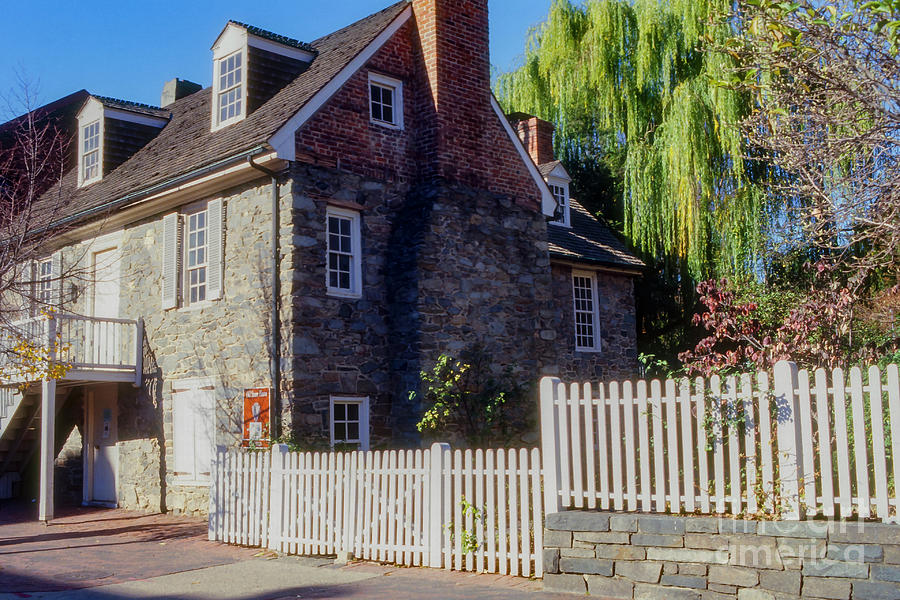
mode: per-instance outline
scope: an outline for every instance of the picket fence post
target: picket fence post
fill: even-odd
[[[224,445],[218,445],[212,459],[209,501],[208,538],[209,541],[219,541],[218,536],[224,529],[223,523],[224,517],[224,504],[223,500],[224,496],[223,457],[227,450]]]
[[[287,444],[274,444],[271,448],[270,464],[269,509],[269,525],[268,548],[277,551],[282,551],[281,544],[283,535],[284,497],[284,475],[286,460],[289,450]]]
[[[565,389],[562,383],[557,377],[542,377],[540,385],[541,452],[544,481],[544,499],[545,515],[561,511],[563,507],[560,497],[560,443],[559,412],[556,407],[557,399],[560,389]],[[568,414],[563,404],[563,415]],[[561,399],[565,402],[564,392]]]
[[[782,501],[783,518],[787,520],[800,520],[800,474],[802,466],[800,451],[800,440],[799,397],[797,393],[798,371],[796,363],[785,361],[778,361],[774,368],[774,391],[776,402],[777,436],[780,492]]]
[[[429,480],[429,497],[427,519],[428,565],[433,568],[441,568],[443,564],[443,524],[444,472],[445,468],[449,468],[450,445],[446,443],[436,443],[432,444],[430,451]]]

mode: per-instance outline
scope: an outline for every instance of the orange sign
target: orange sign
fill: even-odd
[[[268,447],[269,441],[271,417],[270,410],[270,400],[271,394],[269,388],[250,388],[244,390],[243,423],[243,446]]]

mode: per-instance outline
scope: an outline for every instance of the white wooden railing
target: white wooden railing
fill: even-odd
[[[897,365],[867,369],[799,371],[793,363],[780,362],[772,375],[765,373],[720,379],[582,384],[565,384],[552,377],[541,381],[541,417],[545,502],[548,511],[582,507],[633,511],[746,515],[764,512],[787,520],[818,515],[897,520],[900,497],[900,386]]]
[[[430,449],[334,453],[294,453],[279,445],[271,451],[218,450],[213,471],[209,520],[209,539],[235,544],[267,547],[284,553],[313,555],[349,552],[359,558],[409,565],[527,576],[542,576],[541,556],[543,519],[541,491],[540,455],[538,449],[451,451],[447,444],[434,444]]]
[[[6,383],[28,380],[27,369],[21,368],[16,352],[10,351],[20,340],[34,348],[43,349],[45,359],[66,365],[67,372],[80,377],[95,374],[132,374],[139,385],[142,367],[143,321],[137,320],[64,314],[50,314],[18,321],[3,329],[1,343],[6,345],[6,352],[0,352],[0,375]]]

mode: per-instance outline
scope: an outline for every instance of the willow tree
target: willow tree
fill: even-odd
[[[526,45],[524,65],[498,78],[497,95],[505,110],[530,112],[556,124],[556,143],[565,158],[576,162],[598,152],[621,157],[623,230],[643,256],[672,270],[670,276],[696,279],[752,271],[762,237],[765,205],[753,164],[748,162],[739,124],[748,112],[747,98],[722,83],[733,76],[732,58],[726,53],[707,49],[721,47],[735,32],[736,20],[722,17],[734,8],[728,0],[586,0],[583,4],[554,0],[545,22],[533,30]]]

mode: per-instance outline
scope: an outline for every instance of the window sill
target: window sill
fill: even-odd
[[[326,293],[327,296],[345,299],[362,299],[362,294],[357,292],[351,292],[343,290],[328,289]]]
[[[209,479],[205,481],[189,478],[184,478],[174,477],[173,485],[188,487],[209,487],[210,483]]]
[[[575,351],[576,353],[591,354],[598,354],[602,352],[603,351],[599,348],[576,348]]]
[[[210,308],[220,301],[222,299],[214,299],[210,300],[206,300],[187,305],[182,305],[177,308],[177,312],[181,313],[184,312],[191,312],[200,311],[206,308]]]
[[[548,225],[552,225],[560,227],[571,228],[571,224],[559,221],[547,221]]]
[[[403,131],[403,125],[372,119],[370,119],[370,124],[380,127],[397,131]]]

